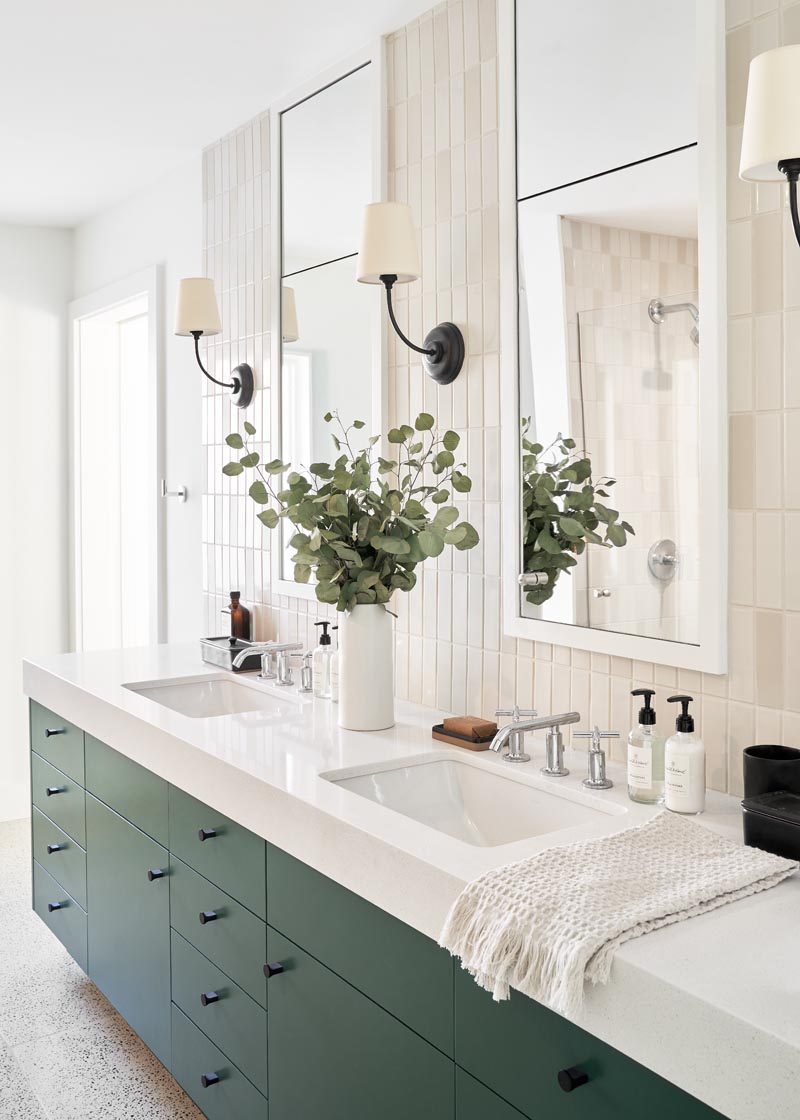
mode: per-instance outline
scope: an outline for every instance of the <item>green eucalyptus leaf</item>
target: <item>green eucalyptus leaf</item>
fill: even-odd
[[[258,504],[264,505],[269,502],[269,495],[265,485],[261,480],[256,480],[251,485],[248,492],[251,498]]]
[[[378,551],[382,551],[394,555],[402,555],[407,554],[410,550],[409,542],[403,538],[390,536],[383,534],[376,534],[370,540],[371,546]]]
[[[269,529],[273,529],[278,525],[279,517],[276,511],[272,507],[259,512],[257,515],[258,520]]]
[[[584,528],[582,524],[574,518],[563,516],[559,518],[559,524],[561,529],[567,536],[574,537],[578,537],[583,534]]]
[[[318,601],[330,604],[339,602],[340,590],[339,585],[335,583],[318,581],[315,586],[315,593]]]
[[[453,471],[451,482],[454,490],[461,493],[466,493],[472,490],[472,482],[470,478],[459,471]]]
[[[352,422],[352,427],[357,430],[363,429],[365,426],[365,422],[360,420],[356,420]]]
[[[406,441],[406,437],[400,429],[396,428],[392,428],[388,433],[387,438],[388,442],[394,444],[401,444]]]
[[[308,565],[296,564],[294,568],[294,580],[298,583],[305,584],[309,582],[311,574],[311,569]]]
[[[326,506],[328,513],[335,517],[346,517],[348,514],[348,500],[346,495],[342,494],[332,494],[328,500]]]
[[[447,430],[442,438],[442,442],[445,449],[451,452],[455,451],[459,445],[460,441],[460,436],[455,431]]]
[[[231,462],[226,464],[222,468],[222,473],[227,476],[234,477],[243,473],[244,469],[240,463],[236,462]]]
[[[242,449],[244,445],[242,437],[239,433],[232,433],[227,436],[226,437],[225,441],[228,446],[235,449]]]
[[[246,433],[251,436],[256,434],[256,428],[250,421],[246,420],[242,423]]]
[[[456,549],[460,551],[465,551],[471,549],[477,545],[480,539],[477,531],[469,522],[463,522],[455,528],[464,528],[465,532],[460,541],[455,544]]]
[[[441,554],[444,548],[445,542],[444,537],[432,529],[426,529],[419,533],[416,539],[422,552],[429,557],[435,557]]]
[[[244,456],[239,461],[244,468],[253,468],[260,462],[260,455],[256,452],[251,452]]]
[[[418,415],[414,425],[417,431],[426,431],[430,430],[434,427],[435,421],[434,417],[431,414],[423,412]]]
[[[612,523],[608,525],[606,535],[608,540],[614,545],[618,547],[626,545],[627,537],[625,530],[621,525]]]
[[[439,509],[436,514],[433,521],[434,525],[444,528],[448,527],[458,520],[459,512],[455,507],[450,506]]]

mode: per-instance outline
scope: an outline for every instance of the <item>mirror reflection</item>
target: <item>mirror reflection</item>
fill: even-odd
[[[654,52],[659,31],[637,17],[628,3],[617,0],[610,12],[619,22],[620,72],[594,76],[599,94],[585,108],[577,135],[588,127],[586,144],[575,147],[576,131],[557,130],[542,112],[535,86],[543,77],[535,62],[543,43],[534,44],[518,89],[520,195],[518,211],[520,465],[522,514],[521,607],[523,616],[687,643],[698,642],[699,482],[699,396],[702,329],[698,272],[697,151],[694,112],[694,4],[678,3],[669,36],[657,45],[660,114],[641,114],[642,92],[627,87]],[[548,50],[569,42],[570,59],[583,59],[589,70],[608,63],[593,60],[586,28],[576,30],[566,10],[550,17]],[[560,105],[559,89],[571,78],[550,69],[551,100]],[[526,32],[526,16],[518,13],[518,58]],[[636,104],[626,109],[620,97],[623,85]]]
[[[363,207],[372,200],[372,99],[369,63],[281,113],[282,261],[281,457],[287,462],[304,465],[331,458],[330,431],[322,416],[335,407],[348,421],[357,418],[370,422],[372,414],[372,365],[374,340],[375,306],[371,290],[355,283],[355,266]],[[284,545],[283,578],[293,579],[293,570]]]

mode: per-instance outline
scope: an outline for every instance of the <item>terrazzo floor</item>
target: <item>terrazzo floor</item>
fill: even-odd
[[[75,963],[30,908],[30,821],[0,822],[0,901],[4,914],[0,927],[0,1120],[203,1120],[202,1114]]]

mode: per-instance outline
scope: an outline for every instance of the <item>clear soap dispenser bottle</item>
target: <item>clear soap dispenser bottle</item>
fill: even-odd
[[[664,801],[665,769],[665,740],[656,727],[656,713],[650,704],[655,690],[646,688],[632,690],[631,696],[643,697],[643,705],[640,709],[638,726],[632,729],[628,738],[627,767],[628,793],[632,801],[648,804],[658,804]]]
[[[687,695],[676,695],[668,698],[668,703],[681,703],[681,713],[676,720],[676,732],[666,741],[665,754],[665,801],[667,809],[677,813],[696,814],[704,811],[705,795],[705,750],[703,742],[695,732],[695,721],[688,708],[693,698]]]
[[[326,619],[313,624],[322,630],[318,646],[314,649],[312,662],[313,674],[313,693],[315,697],[331,699],[331,670],[332,654],[331,637],[328,631],[330,624]]]

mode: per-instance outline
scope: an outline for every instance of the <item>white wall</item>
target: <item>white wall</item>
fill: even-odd
[[[172,642],[199,638],[202,627],[201,520],[201,495],[203,488],[200,373],[195,363],[191,340],[175,337],[172,332],[176,283],[181,276],[201,275],[201,163],[200,156],[168,174],[154,186],[81,224],[75,231],[73,298],[80,298],[152,264],[160,266],[163,295],[162,371],[164,414],[165,475],[171,491],[183,483],[189,490],[186,504],[166,498],[167,608],[167,639]]]
[[[66,503],[66,307],[71,291],[72,234],[67,230],[0,225],[0,335],[3,351],[0,373],[3,406],[0,415],[0,584],[6,589],[5,622],[0,650],[0,758],[0,819],[13,819],[29,813],[27,703],[22,693],[22,660],[26,655],[62,651],[67,638],[66,574],[67,538]]]

